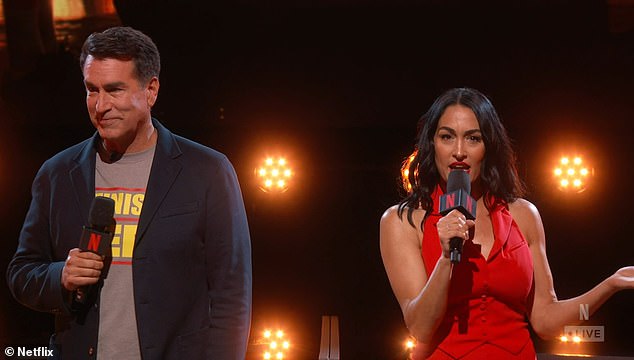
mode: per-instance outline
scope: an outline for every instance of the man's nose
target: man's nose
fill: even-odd
[[[95,110],[98,114],[102,114],[106,112],[111,109],[112,105],[111,99],[109,98],[108,94],[104,93],[105,92],[100,92],[97,97],[97,99],[95,105]]]

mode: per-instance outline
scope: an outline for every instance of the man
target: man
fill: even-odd
[[[60,357],[66,359],[208,359],[244,359],[250,323],[251,281],[250,239],[242,197],[233,167],[223,154],[171,133],[150,114],[158,95],[160,63],[158,49],[149,37],[129,27],[116,27],[90,36],[84,44],[80,60],[87,94],[86,101],[91,120],[97,131],[93,137],[63,151],[44,163],[33,183],[31,204],[20,236],[18,249],[8,268],[8,283],[14,296],[23,304],[36,310],[53,312],[56,317],[56,330],[50,342]],[[110,257],[78,249],[83,224],[88,225],[88,214],[95,195],[114,199],[116,226]]]

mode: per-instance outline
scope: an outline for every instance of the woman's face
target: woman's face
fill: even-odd
[[[472,183],[479,177],[481,164],[485,155],[485,147],[482,135],[478,121],[474,113],[470,108],[460,105],[452,105],[447,107],[439,120],[433,141],[435,152],[435,162],[440,175],[446,182],[448,177],[449,172],[454,169],[462,169],[467,171],[470,175]]]

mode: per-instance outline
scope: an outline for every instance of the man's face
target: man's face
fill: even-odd
[[[86,92],[86,103],[91,120],[106,145],[111,145],[116,149],[125,149],[132,150],[142,130],[146,128],[151,121],[151,109],[155,102],[158,94],[158,78],[153,78],[146,84],[142,84],[135,75],[135,66],[133,60],[127,61],[109,58],[103,59],[97,59],[89,55],[84,64],[83,73]]]

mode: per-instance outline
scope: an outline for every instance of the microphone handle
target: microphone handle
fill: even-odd
[[[454,237],[450,239],[450,259],[451,263],[456,264],[460,262],[464,239],[463,239],[459,237]]]
[[[73,293],[74,299],[74,301],[78,303],[79,304],[84,305],[87,303],[89,295],[91,295],[92,291],[94,291],[95,285],[93,284],[91,285],[86,285],[79,288]]]
[[[83,251],[89,251],[105,257],[110,255],[112,241],[114,235],[112,231],[112,226],[96,225],[92,224],[88,227],[84,226],[78,247]],[[95,284],[83,286],[73,292],[73,301],[83,306],[88,303],[91,297],[93,297],[98,289],[99,283]],[[105,262],[100,279],[105,278],[104,274],[107,273],[108,266]]]

